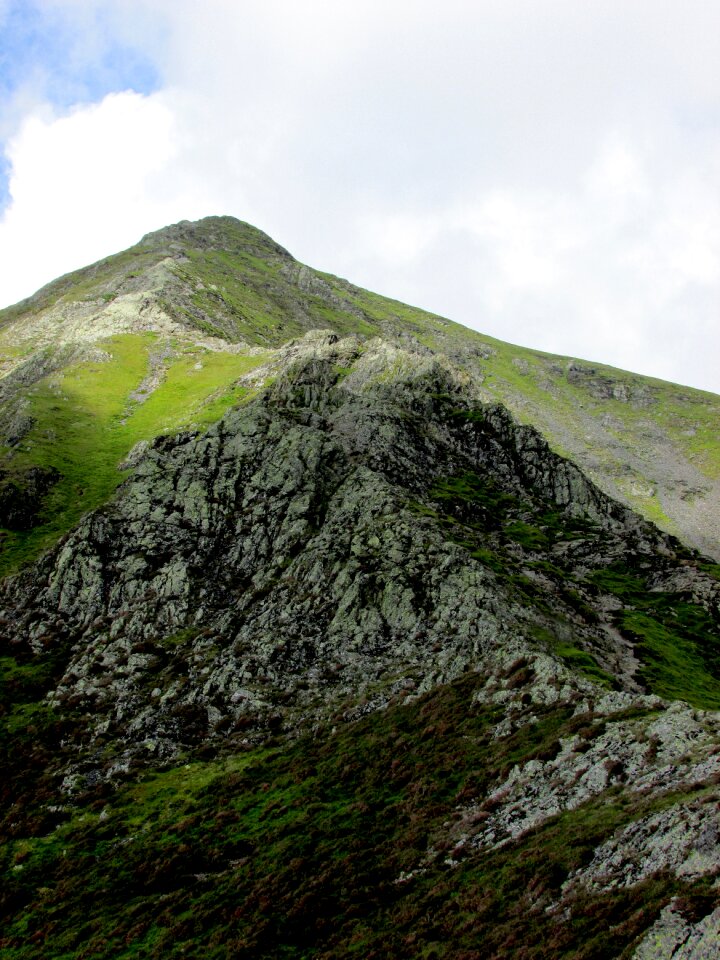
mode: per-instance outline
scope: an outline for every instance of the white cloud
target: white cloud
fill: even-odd
[[[0,301],[8,303],[27,295],[42,283],[137,241],[141,233],[169,221],[206,214],[208,197],[197,179],[179,191],[177,181],[166,179],[179,151],[174,115],[161,94],[146,97],[130,92],[110,95],[98,104],[81,108],[59,119],[46,112],[29,116],[8,148],[13,173],[10,182],[11,203],[0,225],[0,261],[13,267],[0,275]]]
[[[193,0],[91,0],[111,13],[123,39],[155,59],[164,90],[147,98],[125,93],[62,117],[38,115],[21,126],[11,148],[13,202],[0,226],[0,250],[19,296],[56,273],[128,245],[145,231],[174,220],[224,211],[258,224],[303,260],[385,293],[444,313],[504,339],[606,362],[720,390],[718,303],[720,296],[720,89],[716,83],[720,46],[720,11],[700,0],[610,0],[598,8],[564,0],[527,0],[350,2],[267,0],[264,4],[211,0],[200,8]],[[78,18],[78,0],[45,0]],[[7,279],[1,279],[0,300],[11,299]]]
[[[487,191],[471,203],[449,206],[430,218],[378,211],[363,220],[363,245],[378,252],[363,268],[364,275],[375,275],[382,289],[447,314],[494,336],[554,352],[580,356],[673,379],[718,388],[716,357],[720,355],[720,329],[716,323],[720,275],[720,170],[686,168],[686,176],[678,182],[651,172],[637,149],[613,135],[578,179],[553,192]]]

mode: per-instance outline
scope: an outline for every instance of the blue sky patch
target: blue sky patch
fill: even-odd
[[[9,201],[9,183],[10,165],[5,156],[0,155],[0,214],[3,212]]]
[[[62,110],[78,103],[98,102],[108,93],[130,90],[146,95],[159,87],[160,80],[158,71],[146,53],[119,39],[114,31],[111,12],[89,8],[83,10],[42,7],[32,0],[10,0],[9,4],[0,8],[0,133],[7,136],[12,126],[13,101],[20,95],[45,101]],[[0,213],[8,203],[8,164],[4,157],[0,157]]]
[[[114,36],[109,14],[101,11],[74,18],[61,9],[42,9],[31,0],[12,0],[0,22],[0,95],[6,98],[24,86],[41,87],[44,97],[58,107],[66,107],[74,103],[100,100],[107,93],[129,89],[147,94],[158,87],[159,78],[152,62],[145,54]]]

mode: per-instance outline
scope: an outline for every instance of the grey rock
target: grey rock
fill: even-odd
[[[639,701],[634,661],[605,623],[593,627],[566,606],[554,580],[528,566],[526,579],[550,597],[555,610],[550,618],[514,588],[513,582],[455,540],[457,522],[475,524],[491,554],[503,533],[486,509],[470,500],[441,524],[433,484],[472,471],[528,512],[553,509],[561,516],[591,518],[603,536],[565,541],[562,562],[582,572],[611,562],[629,548],[665,561],[672,552],[664,535],[601,492],[571,463],[555,455],[534,429],[518,426],[503,407],[480,405],[469,380],[446,359],[318,330],[285,346],[274,361],[277,380],[251,403],[236,408],[203,434],[184,434],[137,446],[123,466],[134,468],[110,505],[90,515],[43,560],[0,585],[0,601],[13,644],[41,652],[54,643],[69,651],[64,673],[48,696],[51,703],[82,708],[90,719],[77,764],[97,738],[114,736],[127,756],[167,758],[206,741],[230,746],[237,738],[353,717],[397,698],[416,696],[471,669],[497,677],[511,660],[526,656],[536,672],[531,696],[539,707],[561,702],[591,702],[609,715]],[[629,725],[618,722],[583,756],[568,741],[556,762],[518,768],[496,792],[507,797],[472,843],[496,845],[606,789],[610,779],[603,762],[612,753],[636,779],[669,784],[701,773],[671,767],[693,745],[690,720],[681,712],[655,733],[662,746],[656,763],[648,765]],[[603,692],[567,668],[539,635],[554,635],[562,642],[589,646],[599,661],[617,667],[625,691]],[[485,695],[506,711],[496,735],[503,736],[528,719],[515,691],[489,681]],[[511,563],[522,563],[523,548],[508,544]],[[697,744],[709,739],[698,726]]]
[[[699,921],[694,922],[685,918],[675,902],[671,902],[662,912],[658,919],[647,932],[633,954],[633,960],[713,960],[717,959],[720,940],[720,907]]]

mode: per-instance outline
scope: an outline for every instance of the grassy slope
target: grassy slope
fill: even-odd
[[[717,425],[720,420],[720,399],[714,395],[600,366],[594,367],[598,375],[630,389],[639,386],[646,388],[651,399],[649,406],[613,398],[593,397],[585,385],[573,383],[557,372],[558,365],[568,363],[562,358],[548,357],[502,344],[488,370],[490,377],[487,390],[512,409],[521,420],[538,426],[553,438],[559,452],[572,456],[585,421],[608,422],[603,428],[608,438],[617,447],[591,450],[600,467],[627,474],[616,481],[619,493],[646,517],[668,529],[675,529],[665,510],[656,483],[642,483],[644,477],[642,464],[627,473],[627,450],[649,466],[657,448],[646,430],[649,422],[660,428],[675,451],[710,481],[720,479],[720,448]],[[515,363],[518,359],[525,362],[522,368]]]
[[[537,719],[500,740],[492,733],[502,711],[474,704],[472,695],[484,679],[473,673],[408,705],[391,707],[352,725],[226,759],[195,761],[127,784],[114,794],[90,793],[65,810],[55,830],[34,830],[30,811],[2,850],[4,923],[0,936],[0,952],[9,960],[40,958],[163,958],[184,956],[261,958],[486,958],[516,956],[528,959],[618,957],[652,921],[671,895],[701,909],[714,898],[708,882],[683,882],[662,873],[630,889],[579,894],[572,900],[573,922],[561,922],[550,906],[559,899],[563,881],[621,826],[688,797],[681,794],[632,794],[619,785],[574,811],[558,815],[500,852],[473,854],[470,848],[450,849],[444,839],[458,804],[481,798],[519,762],[556,755],[559,739],[577,733],[591,741],[605,726],[590,714],[573,715],[573,707],[528,707]],[[406,882],[398,878],[422,864],[430,847],[443,852]],[[694,788],[693,799],[717,800],[717,784]]]
[[[546,615],[545,625],[537,630],[537,639],[572,668],[602,686],[613,686],[613,679],[588,651],[559,638],[556,625],[564,616],[578,615],[579,622],[598,623],[597,605],[599,594],[609,598],[615,611],[608,619],[632,642],[641,665],[638,678],[654,693],[668,699],[680,699],[706,710],[720,710],[720,637],[716,618],[682,594],[650,589],[646,558],[628,553],[622,562],[588,572],[579,572],[573,563],[551,549],[560,542],[578,540],[595,545],[602,557],[603,532],[586,520],[567,518],[547,505],[545,512],[531,511],[517,499],[494,488],[483,476],[467,473],[441,481],[430,491],[436,508],[418,504],[415,509],[442,524],[446,536],[469,551],[472,557],[491,567],[513,589],[520,603]],[[540,589],[526,576],[528,570],[540,572],[553,587]],[[572,625],[566,635],[580,636],[577,624]],[[705,565],[706,572],[717,577],[714,565]]]
[[[105,502],[128,472],[119,470],[119,464],[138,441],[187,428],[200,428],[218,419],[229,406],[241,399],[244,391],[235,385],[236,379],[264,361],[264,354],[234,354],[211,351],[190,343],[161,343],[153,333],[139,335],[123,334],[100,344],[109,358],[105,361],[77,363],[43,379],[29,390],[30,411],[36,420],[35,428],[12,453],[12,467],[17,470],[35,465],[56,467],[63,476],[45,500],[41,524],[30,531],[5,531],[0,573],[7,572],[34,558],[75,524],[83,514]],[[159,354],[161,384],[142,401],[132,396],[149,374],[151,354]]]

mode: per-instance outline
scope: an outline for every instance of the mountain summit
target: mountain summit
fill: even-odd
[[[697,546],[718,557],[717,531],[708,520],[717,490],[717,396],[510,346],[303,266],[264,233],[230,218],[211,218],[151,233],[130,250],[63,278],[0,315],[3,463],[0,487],[4,579],[0,582],[3,872],[1,949],[8,958],[61,957],[627,957],[712,956],[720,935],[720,635],[720,569]]]

